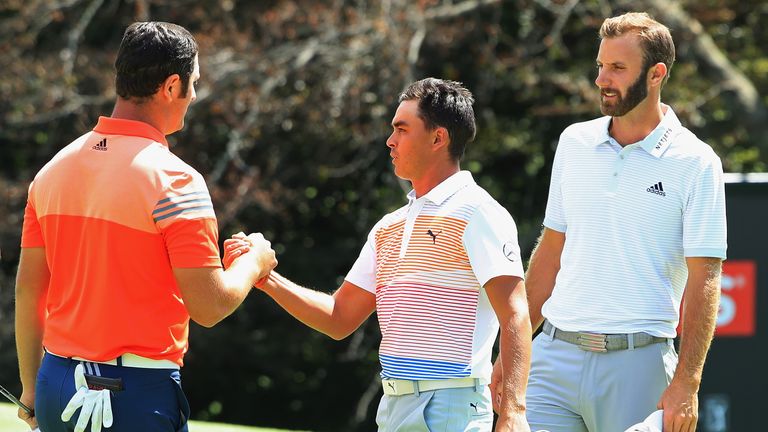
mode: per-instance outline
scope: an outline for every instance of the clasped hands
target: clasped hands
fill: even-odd
[[[260,287],[265,283],[272,269],[276,267],[277,263],[274,250],[272,250],[270,242],[260,233],[245,235],[242,231],[233,235],[231,238],[224,241],[224,256],[222,261],[225,269],[230,267],[234,262],[245,255],[250,252],[256,252],[255,256],[262,271],[257,279],[255,286]]]

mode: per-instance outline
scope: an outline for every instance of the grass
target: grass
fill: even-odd
[[[285,430],[273,429],[253,427],[215,423],[191,421],[189,428],[190,432],[288,432]],[[29,432],[29,429],[24,422],[18,419],[16,413],[17,411],[14,405],[7,403],[0,403],[0,431],[7,432]],[[109,429],[102,429],[102,431],[109,431]]]

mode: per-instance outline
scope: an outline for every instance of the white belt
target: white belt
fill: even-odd
[[[151,369],[180,369],[179,365],[172,361],[167,359],[157,360],[144,357],[129,353],[122,354],[119,359],[115,359],[100,361],[96,361],[79,357],[68,357],[57,354],[47,350],[46,351],[50,354],[58,357],[72,359],[72,360],[117,366]]]
[[[394,396],[406,395],[428,391],[452,388],[479,387],[486,384],[481,380],[476,378],[458,378],[454,379],[434,380],[418,380],[382,379],[382,385],[385,395]]]

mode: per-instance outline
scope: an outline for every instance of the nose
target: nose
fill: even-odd
[[[600,88],[608,87],[609,80],[608,79],[604,71],[605,69],[603,68],[599,68],[597,76],[595,80],[595,84]]]
[[[394,131],[388,138],[386,142],[386,145],[390,148],[394,148],[396,144],[394,138]]]

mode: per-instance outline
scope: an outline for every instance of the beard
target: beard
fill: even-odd
[[[648,90],[645,81],[645,73],[641,72],[636,80],[626,91],[626,97],[622,97],[619,91],[614,89],[605,89],[616,94],[617,101],[612,105],[608,103],[601,97],[601,102],[600,107],[602,114],[614,117],[620,117],[625,115],[637,106],[641,102],[647,98]]]

